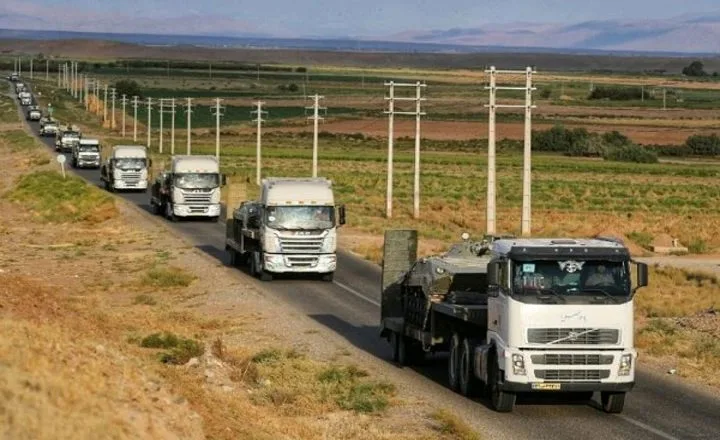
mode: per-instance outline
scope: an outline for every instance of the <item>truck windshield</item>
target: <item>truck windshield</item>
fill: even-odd
[[[79,146],[78,147],[78,151],[81,152],[99,152],[99,147],[96,145],[81,145]]]
[[[538,260],[513,262],[511,284],[514,298],[520,301],[530,303],[561,303],[584,304],[596,303],[600,304],[615,303],[620,303],[630,299],[631,291],[628,263],[598,260]]]
[[[174,182],[174,186],[185,189],[211,189],[219,186],[219,175],[216,173],[183,173],[181,174],[175,174]]]
[[[146,159],[142,158],[116,158],[115,161],[115,167],[122,169],[138,169],[146,167]]]
[[[266,209],[266,217],[268,226],[275,229],[328,229],[334,227],[335,223],[335,212],[332,206],[271,206]]]

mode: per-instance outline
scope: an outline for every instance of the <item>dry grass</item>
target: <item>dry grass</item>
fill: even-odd
[[[155,267],[148,270],[141,281],[142,285],[150,287],[164,288],[185,287],[189,286],[197,277],[186,270],[178,267],[168,266],[170,267]]]
[[[482,437],[454,414],[445,410],[440,410],[430,415],[439,423],[438,430],[439,432],[453,439],[460,440],[482,440]]]

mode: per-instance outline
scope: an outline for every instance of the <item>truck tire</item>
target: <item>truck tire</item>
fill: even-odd
[[[155,203],[151,200],[150,204],[151,212],[154,215],[160,215],[161,211],[161,205],[159,205]]]
[[[450,342],[450,349],[448,361],[448,385],[451,390],[458,391],[459,387],[459,368],[460,360],[461,338],[458,333],[453,333]]]
[[[424,352],[420,344],[404,335],[398,335],[397,341],[398,345],[398,359],[397,361],[400,366],[411,366],[420,364],[424,359]]]
[[[172,204],[166,202],[165,205],[165,215],[168,220],[172,222],[173,222],[177,221],[177,217],[175,215],[173,211]]]
[[[624,407],[626,392],[601,392],[601,401],[603,410],[607,413],[613,413],[617,414],[622,412]]]
[[[498,412],[512,412],[516,399],[516,394],[505,392],[500,389],[500,376],[503,374],[499,368],[497,362],[497,356],[494,351],[488,358],[488,384],[490,395],[491,404],[494,410]]]
[[[462,342],[459,360],[459,386],[461,394],[467,397],[471,397],[476,396],[480,393],[481,387],[479,380],[475,377],[474,370],[474,351],[477,344],[473,339],[465,338]]]
[[[331,273],[324,274],[321,276],[322,280],[326,282],[332,282],[334,278],[334,272],[329,272]]]

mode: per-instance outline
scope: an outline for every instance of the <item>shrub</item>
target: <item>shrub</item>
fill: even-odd
[[[720,155],[720,136],[714,134],[709,135],[693,135],[687,138],[685,145],[693,155],[704,156],[713,156]]]
[[[597,86],[593,90],[588,97],[589,100],[599,100],[603,99],[616,100],[642,100],[643,92],[641,87],[619,87]]]
[[[629,145],[614,147],[610,147],[605,150],[602,157],[606,160],[613,161],[627,162],[644,163],[658,163],[658,158],[656,153],[641,146],[633,144]]]

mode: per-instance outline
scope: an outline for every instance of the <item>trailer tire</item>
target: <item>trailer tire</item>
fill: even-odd
[[[458,365],[459,369],[459,385],[461,394],[467,397],[477,396],[480,392],[481,386],[480,381],[474,376],[473,359],[474,349],[477,344],[473,339],[465,338],[462,342],[460,353],[460,361]]]
[[[488,384],[490,395],[491,404],[494,410],[498,412],[512,412],[516,399],[516,394],[505,392],[500,389],[500,377],[502,373],[497,364],[497,356],[494,351],[488,359]]]
[[[601,401],[603,410],[607,413],[611,413],[616,414],[622,412],[624,407],[626,392],[601,392]]]
[[[459,369],[460,359],[461,339],[459,334],[453,332],[450,342],[450,349],[448,361],[448,383],[451,390],[457,391],[459,388]]]

